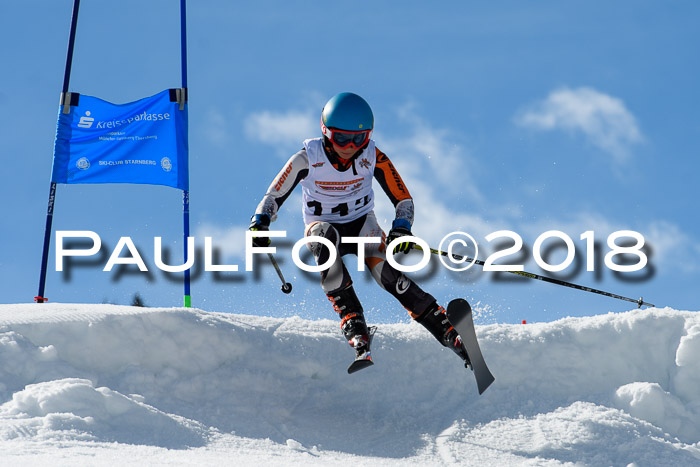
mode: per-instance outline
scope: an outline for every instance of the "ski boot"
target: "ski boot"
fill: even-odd
[[[355,361],[347,371],[351,373],[372,364],[372,360],[370,351],[371,335],[364,318],[362,307],[351,284],[345,288],[328,294],[329,299],[333,305],[335,311],[339,313],[341,320],[341,329],[348,343],[356,351],[356,356]]]
[[[422,325],[444,346],[449,348],[459,356],[464,362],[466,368],[471,368],[471,363],[469,357],[463,344],[462,339],[446,317],[445,309],[434,302],[416,321]]]

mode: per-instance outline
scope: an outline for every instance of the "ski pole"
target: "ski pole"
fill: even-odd
[[[634,303],[640,308],[644,305],[654,308],[654,305],[643,301],[642,296],[637,300],[589,287],[575,284],[565,281],[524,271],[504,271],[506,272],[554,284],[568,287],[584,291],[598,294]],[[450,255],[456,260],[472,262],[481,266],[485,266],[485,262],[480,260],[456,254]],[[449,257],[448,253],[430,247],[430,253]],[[415,245],[415,248],[422,251],[423,250],[419,245]]]
[[[292,291],[292,287],[291,283],[285,281],[285,279],[279,266],[272,253],[268,253],[268,256],[278,275],[283,285],[282,285],[281,289],[283,293],[288,294]]]

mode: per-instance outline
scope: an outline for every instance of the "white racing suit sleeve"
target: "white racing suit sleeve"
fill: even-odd
[[[273,180],[266,193],[256,208],[255,214],[265,214],[269,216],[271,221],[276,220],[278,210],[294,189],[308,174],[308,157],[305,149],[302,149],[292,156]]]

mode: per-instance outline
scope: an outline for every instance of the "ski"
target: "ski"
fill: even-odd
[[[369,342],[365,349],[359,350],[356,351],[356,356],[355,360],[351,363],[347,370],[348,374],[351,374],[360,370],[368,367],[373,365],[370,348],[374,334],[376,330],[376,326],[370,326],[369,329]]]
[[[495,379],[487,366],[480,349],[478,342],[472,317],[472,311],[469,304],[465,299],[453,299],[448,305],[446,312],[447,318],[460,336],[469,358],[474,375],[477,383],[478,391],[480,395],[492,384]]]

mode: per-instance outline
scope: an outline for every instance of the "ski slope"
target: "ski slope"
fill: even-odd
[[[166,309],[84,304],[0,305],[0,461],[3,465],[150,464],[323,465],[353,463],[361,465],[569,465],[700,465],[700,312],[653,309],[533,324],[476,326],[482,350],[497,381],[480,397],[472,375],[462,368],[458,358],[415,323],[379,325],[373,347],[374,366],[350,376],[345,373],[353,352],[342,340],[337,322],[225,314],[179,308]]]

